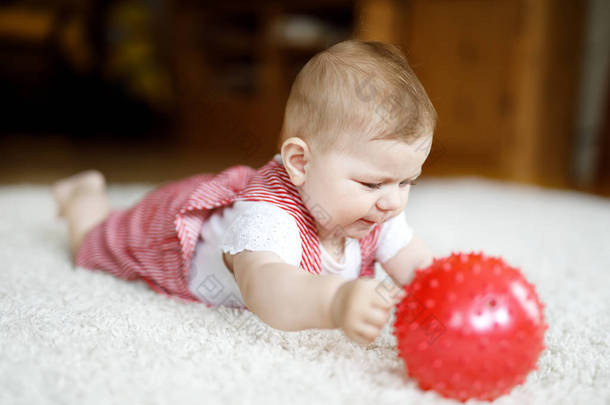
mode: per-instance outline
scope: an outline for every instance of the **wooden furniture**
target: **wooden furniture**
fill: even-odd
[[[309,16],[337,29],[336,41],[352,36],[395,43],[403,49],[428,92],[439,113],[438,128],[432,154],[427,165],[427,173],[484,175],[513,180],[563,186],[568,185],[583,15],[583,4],[567,0],[485,1],[459,0],[361,0],[320,2],[240,2],[214,7],[185,2],[175,2],[172,20],[176,86],[180,96],[181,132],[186,140],[213,149],[223,150],[228,145],[248,145],[241,149],[244,155],[258,154],[262,159],[274,150],[290,83],[306,60],[327,44],[321,41],[302,46],[278,41],[277,27],[293,15]],[[234,70],[236,79],[231,85],[231,74]]]
[[[238,157],[253,164],[264,163],[275,150],[283,117],[284,105],[292,82],[300,69],[315,53],[352,35],[354,14],[353,1],[334,1],[250,2],[242,1],[213,4],[187,1],[173,2],[169,10],[171,59],[178,103],[179,123],[178,133],[185,144]]]
[[[173,117],[176,128],[159,130],[172,135],[171,144],[181,144],[191,162],[201,161],[203,156],[212,156],[219,165],[240,160],[251,165],[263,164],[276,149],[285,101],[292,81],[303,64],[318,51],[349,37],[386,41],[401,46],[437,109],[439,118],[433,149],[425,167],[425,175],[477,175],[557,186],[569,186],[574,137],[578,77],[580,65],[585,2],[562,0],[300,0],[281,2],[276,0],[212,2],[193,0],[165,0],[137,15],[154,16],[149,43],[132,45],[137,60],[142,61],[140,51],[160,49],[162,67],[170,72],[171,94],[167,115]],[[99,69],[113,58],[111,52],[100,52],[93,38],[106,38],[116,25],[108,27],[109,10],[130,11],[129,6],[146,7],[147,2],[55,0],[47,3],[32,2],[34,8],[15,3],[0,8],[0,42],[21,44],[27,51],[14,56],[5,45],[0,73],[17,79],[7,81],[29,103],[31,98],[22,88],[41,89],[59,59],[75,72]],[[599,178],[607,176],[610,152],[603,152]],[[116,119],[110,133],[134,121],[131,113],[128,120]],[[135,75],[153,87],[158,81],[136,71]],[[111,105],[99,103],[105,115]],[[70,121],[82,114],[71,114]]]
[[[584,7],[582,2],[543,0],[511,1],[414,0],[406,2],[385,0],[364,2],[370,10],[363,20],[363,37],[374,39],[380,37],[402,46],[418,76],[426,88],[439,114],[438,131],[433,149],[437,152],[427,172],[487,175],[513,180],[563,186],[568,185],[573,139]],[[370,27],[380,27],[378,32]]]

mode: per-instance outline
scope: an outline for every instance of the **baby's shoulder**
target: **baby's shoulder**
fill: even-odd
[[[289,263],[298,263],[301,255],[301,238],[295,219],[284,210],[270,203],[250,202],[239,201],[234,203],[232,210],[233,218],[223,238],[222,246],[224,251],[233,254],[245,249],[252,251],[270,251],[277,254]]]
[[[295,219],[284,209],[272,203],[264,201],[246,201],[238,200],[230,207],[235,218],[241,217],[263,221],[293,223],[296,225]]]
[[[253,234],[257,235],[266,234],[273,234],[277,237],[291,239],[299,237],[299,232],[296,220],[285,210],[269,202],[257,201],[236,201],[231,208],[229,222],[229,227],[235,231],[244,234]]]

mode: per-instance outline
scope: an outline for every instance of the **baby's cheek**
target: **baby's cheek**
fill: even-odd
[[[360,219],[364,217],[369,216],[375,211],[375,199],[368,195],[362,195],[354,194],[351,198],[347,198],[343,200],[342,207],[351,218],[355,220]]]
[[[408,185],[407,190],[404,194],[403,199],[402,197],[402,201],[403,209],[406,204],[409,198],[410,186],[409,187]]]

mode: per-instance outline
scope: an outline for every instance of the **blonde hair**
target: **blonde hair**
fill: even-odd
[[[394,139],[410,143],[434,130],[436,123],[436,112],[423,87],[410,67],[404,55],[396,46],[373,41],[348,40],[337,44],[317,54],[307,62],[297,76],[292,86],[286,105],[279,146],[289,137],[299,137],[318,150],[323,151],[335,147],[342,138],[341,147],[355,141],[354,137],[370,139]],[[348,133],[352,138],[345,138]]]

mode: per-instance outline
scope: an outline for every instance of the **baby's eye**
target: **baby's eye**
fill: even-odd
[[[368,188],[373,189],[379,189],[381,186],[381,184],[365,183],[361,182],[362,185]]]
[[[404,187],[405,186],[409,185],[413,185],[417,184],[415,180],[407,180],[409,181],[404,181],[400,183],[400,186]]]

